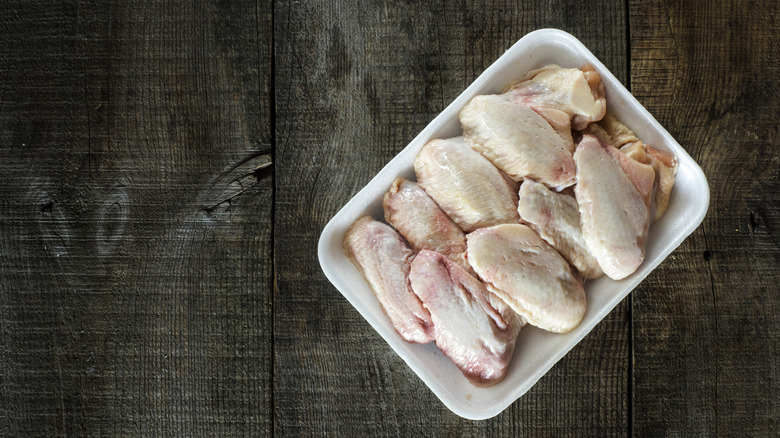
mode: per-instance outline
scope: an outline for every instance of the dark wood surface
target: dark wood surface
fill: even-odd
[[[451,1],[104,1],[5,1],[0,12],[0,436],[778,436],[780,410],[780,78],[780,3],[745,1]],[[485,68],[527,32],[547,26],[567,30],[589,47],[703,167],[711,188],[710,210],[702,225],[621,304],[521,399],[495,418],[477,423],[449,412],[324,277],[316,257],[316,242],[325,223]]]

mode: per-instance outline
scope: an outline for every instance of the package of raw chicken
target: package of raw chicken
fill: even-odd
[[[573,36],[558,30],[540,30],[528,34],[507,51],[394,158],[326,225],[320,237],[318,253],[322,269],[330,281],[450,410],[467,419],[494,417],[527,391],[700,225],[709,205],[709,188],[700,167],[594,56]]]

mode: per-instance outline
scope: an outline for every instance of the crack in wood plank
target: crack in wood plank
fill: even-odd
[[[220,205],[230,201],[255,185],[264,178],[269,177],[272,164],[271,154],[264,154],[251,157],[240,163],[218,178],[201,197],[199,203],[201,211],[211,212]]]

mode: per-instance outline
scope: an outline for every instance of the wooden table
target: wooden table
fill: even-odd
[[[39,1],[9,0],[0,12],[0,435],[297,436],[778,436],[780,411],[780,67],[780,3],[737,1],[421,1]],[[374,175],[479,74],[525,33],[545,26],[567,30],[589,47],[691,154],[708,176],[712,197],[705,223],[529,392],[496,418],[478,423],[462,419],[449,412],[323,276],[314,250],[323,225]]]

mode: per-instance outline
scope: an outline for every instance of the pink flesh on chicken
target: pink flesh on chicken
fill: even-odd
[[[443,255],[432,251],[422,250],[412,262],[409,278],[413,289],[431,315],[436,345],[462,372],[473,384],[480,386],[491,386],[505,377],[514,349],[515,341],[520,328],[510,308],[503,306],[503,314],[492,305],[490,294],[479,280]]]
[[[488,290],[494,293],[530,324],[549,331],[559,333],[569,332],[581,322],[586,309],[586,299],[582,283],[569,264],[557,251],[546,243],[528,226],[520,224],[505,224],[477,230],[467,235],[467,258],[473,269],[484,282]]]
[[[664,214],[668,206],[670,195],[675,182],[677,172],[679,165],[677,158],[672,153],[653,148],[652,146],[646,145],[647,150],[647,154],[650,158],[650,163],[656,172],[657,188],[654,198],[655,211],[652,220],[656,221]]]
[[[631,158],[616,148],[610,146],[605,149],[612,159],[617,163],[640,194],[649,212],[651,207],[655,181],[655,171],[651,165],[642,163]]]
[[[559,190],[573,184],[576,171],[572,156],[573,143],[562,138],[544,117],[529,107],[512,103],[501,95],[475,96],[460,112],[459,116],[464,133],[471,146],[516,181],[528,178],[532,178]]]
[[[668,205],[670,194],[674,185],[678,164],[676,157],[670,153],[656,149],[639,141],[622,147],[620,150],[629,157],[639,162],[650,165],[654,169],[656,178],[654,187],[652,209],[652,218],[651,222],[658,220],[665,212]]]
[[[485,158],[467,145],[462,136],[456,138],[432,140],[425,145],[414,160],[414,169],[420,186],[465,233],[478,228],[501,223],[516,223],[519,217],[516,210],[517,194],[511,189],[498,169]]]
[[[391,187],[384,197],[383,204],[386,221],[392,225],[411,245],[415,251],[426,250],[435,251],[444,255],[470,271],[470,267],[465,260],[466,243],[464,233],[441,209],[426,192],[415,183],[398,177],[393,183]]]
[[[408,278],[413,253],[397,232],[387,225],[366,216],[358,219],[347,230],[343,243],[344,252],[365,278],[378,300],[383,310],[400,336],[407,342],[420,343],[427,343],[433,340],[433,332],[431,316],[411,289]]]
[[[544,185],[531,180],[526,180],[521,186],[519,192],[518,211],[522,219],[541,237],[552,246],[577,269],[583,278],[597,278],[603,274],[598,262],[588,249],[581,231],[579,207],[574,197],[552,191]]]
[[[577,147],[574,156],[577,167],[577,176],[578,182],[574,189],[580,211],[583,235],[590,251],[594,255],[605,274],[616,280],[624,278],[634,272],[644,259],[644,251],[649,225],[649,209],[643,193],[637,188],[621,166],[633,161],[611,146],[600,141],[594,136],[585,134]],[[645,172],[638,170],[633,173],[633,177],[641,176]],[[647,180],[641,180],[640,187],[647,188]]]
[[[609,113],[597,124],[590,124],[583,133],[590,133],[596,135],[600,140],[617,148],[635,161],[652,166],[655,172],[655,179],[651,207],[652,222],[658,220],[664,213],[668,205],[670,194],[674,184],[678,166],[678,162],[675,156],[669,152],[659,150],[640,141],[633,131]]]
[[[600,120],[606,114],[606,103],[604,86],[599,75],[591,66],[587,65],[580,69],[572,68],[562,68],[556,65],[550,65],[530,72],[526,76],[510,86],[505,93],[508,99],[516,103],[530,107],[541,114],[550,109],[562,111],[570,117],[571,127],[576,130],[582,130],[591,122]]]

